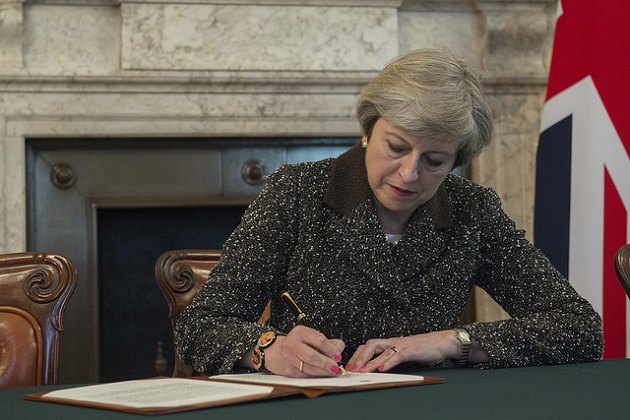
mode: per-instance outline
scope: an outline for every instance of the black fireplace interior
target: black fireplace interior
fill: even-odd
[[[108,382],[149,377],[164,373],[156,369],[155,362],[158,357],[158,342],[161,344],[167,375],[173,370],[173,352],[172,333],[166,301],[155,280],[154,263],[163,252],[178,249],[221,249],[222,244],[237,225],[246,207],[242,206],[216,206],[212,207],[111,208],[99,209],[97,227],[98,237],[100,347],[100,382]]]

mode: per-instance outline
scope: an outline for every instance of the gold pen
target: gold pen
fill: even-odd
[[[288,291],[282,291],[281,296],[295,315],[298,324],[306,326],[311,328],[316,329],[310,322],[307,317],[306,313],[303,312],[296,302],[291,296]],[[349,376],[345,369],[341,362],[337,363],[341,371],[344,376]]]

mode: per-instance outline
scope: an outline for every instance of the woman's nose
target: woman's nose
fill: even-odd
[[[398,172],[401,178],[405,182],[412,182],[418,179],[419,175],[419,168],[418,164],[415,160],[411,161],[404,162],[399,168]]]

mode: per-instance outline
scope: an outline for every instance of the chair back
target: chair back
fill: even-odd
[[[614,263],[616,274],[619,280],[625,291],[628,298],[630,299],[630,244],[625,244],[620,247],[617,251],[615,256]]]
[[[169,309],[169,315],[174,334],[176,324],[182,312],[190,303],[199,290],[207,281],[209,273],[218,262],[221,255],[221,250],[173,250],[162,254],[156,262],[155,269],[156,280],[166,299]],[[175,356],[173,377],[188,377],[199,374],[180,360],[176,341],[173,335]]]
[[[73,263],[66,257],[60,254],[24,252],[0,255],[0,387],[36,386],[57,384],[60,335],[63,330],[62,322],[65,309],[75,289],[77,281],[77,272]]]

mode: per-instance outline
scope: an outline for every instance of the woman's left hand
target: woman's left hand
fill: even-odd
[[[410,336],[382,339],[370,339],[364,344],[359,346],[347,364],[345,370],[361,372],[387,371],[404,362],[414,362],[429,365],[441,363],[447,358],[458,359],[461,352],[461,345],[453,330],[446,330]]]

